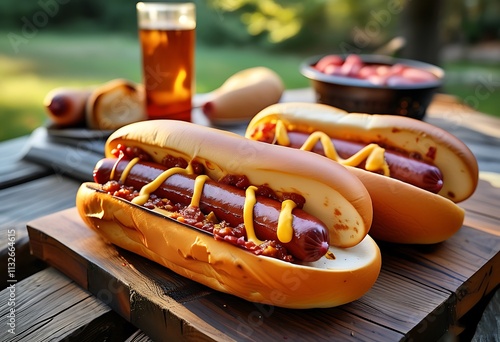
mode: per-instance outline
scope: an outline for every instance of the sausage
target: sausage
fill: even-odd
[[[443,175],[437,167],[416,159],[410,158],[402,153],[386,150],[385,153],[385,158],[390,170],[390,177],[394,178],[413,185],[433,193],[438,193],[441,189],[443,185]],[[352,142],[336,139],[331,139],[339,156],[344,159],[346,159],[361,150],[365,145],[361,143]],[[302,146],[309,136],[307,133],[289,131],[288,135],[290,142],[290,147],[299,148]],[[314,147],[312,151],[316,153],[324,155],[322,144],[319,141]]]
[[[293,221],[293,236],[291,241],[282,245],[296,258],[305,261],[316,261],[327,252],[329,237],[328,228],[319,220],[300,209],[296,208],[292,211]],[[200,210],[205,213],[213,212],[219,220],[224,220],[234,227],[243,224],[243,208],[245,200],[245,190],[209,179],[205,183],[200,201]],[[258,199],[254,207],[254,227],[256,236],[262,240],[277,240],[277,227],[278,219],[281,209],[281,202],[269,198],[257,196]],[[173,174],[153,193],[158,196],[186,206],[191,202],[196,175]],[[168,168],[159,164],[142,161],[134,165],[124,182],[126,186],[131,186],[138,190],[155,179]],[[111,158],[105,158],[98,163],[94,171],[94,180],[98,183],[103,184],[110,180],[111,169],[115,168],[114,175],[115,180],[119,179],[128,162],[127,160],[119,160]]]
[[[51,120],[58,126],[76,126],[85,123],[85,104],[91,93],[91,90],[86,88],[82,89],[74,88],[56,88],[49,92],[44,99],[44,106],[47,113]]]

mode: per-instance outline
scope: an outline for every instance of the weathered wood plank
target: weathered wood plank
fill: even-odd
[[[298,311],[261,306],[218,293],[176,275],[140,257],[105,244],[102,240],[87,236],[84,231],[78,230],[66,240],[59,238],[75,228],[75,213],[70,210],[62,218],[56,214],[60,230],[54,235],[35,231],[32,246],[34,254],[58,267],[114,310],[139,326],[143,325],[155,340],[163,340],[167,335],[175,338],[209,340],[267,340],[269,330],[275,339],[312,340],[340,338],[352,340],[400,340],[405,336],[420,340],[435,339],[445,328],[458,332],[460,320],[471,313],[470,309],[481,298],[499,283],[498,233],[500,229],[500,192],[485,182],[480,182],[478,190],[472,198],[459,204],[467,210],[464,228],[450,240],[434,246],[394,246],[382,244],[384,268],[383,273],[372,291],[355,303],[334,309]],[[25,138],[0,144],[0,164],[0,190],[3,184],[0,211],[0,228],[16,228],[19,255],[27,255],[27,239],[24,225],[26,221],[74,205],[74,194],[79,183],[74,181],[74,189],[59,186],[58,180],[68,181],[69,177],[88,180],[93,166],[99,155],[102,141],[93,137],[81,140],[67,139],[63,137],[47,137],[47,131],[39,130],[31,138],[32,148],[28,159],[43,163],[44,167],[19,159]],[[481,170],[500,172],[500,157],[497,152],[500,146],[498,121],[470,110],[445,97],[438,96],[429,109],[426,120],[449,131],[465,141],[477,156]],[[4,188],[35,178],[45,176],[44,172],[57,174],[23,189],[29,190],[29,198],[21,197],[16,191]],[[314,101],[314,95],[311,89],[286,91],[283,101]],[[47,190],[47,197],[37,191],[40,185]],[[44,154],[37,155],[38,148],[45,149]],[[245,127],[234,128],[242,134]],[[55,194],[62,189],[62,197]],[[282,322],[289,323],[284,328]]]
[[[14,305],[3,305],[0,309],[0,325],[5,328],[0,331],[0,341],[21,341],[68,340],[91,341],[95,340],[122,341],[132,332],[134,328],[105,305],[62,274],[51,267],[35,274],[23,281],[14,284],[0,292],[0,302],[5,303],[14,303]]]
[[[31,219],[67,208],[75,206],[76,191],[81,183],[72,179],[60,177],[56,175],[49,176],[2,190],[2,194],[0,210],[0,226],[17,227],[20,221],[23,225]]]
[[[500,243],[500,238],[465,226],[451,238],[443,243],[431,246],[403,246],[384,244],[379,244],[384,253],[390,254],[393,258],[383,257],[384,264],[398,274],[413,279],[427,288],[433,288],[451,292],[451,296],[447,300],[447,305],[453,312],[449,324],[454,324],[477,303],[484,296],[492,291],[500,282],[500,253],[498,247]]]
[[[89,138],[75,139],[50,136],[46,128],[40,127],[35,130],[31,135],[26,147],[27,151],[24,157],[25,159],[45,166],[58,175],[77,179],[81,181],[91,181],[93,169],[98,160],[102,158],[104,149],[104,142],[102,137],[98,137],[90,136]]]
[[[57,220],[62,224],[54,226],[50,223],[51,215],[46,223],[56,228],[57,232],[53,234],[47,234],[41,230],[28,228],[34,255],[55,266],[75,280],[79,285],[91,291],[99,299],[111,307],[119,314],[132,322],[138,321],[145,325],[150,325],[150,331],[137,323],[139,327],[156,340],[164,340],[168,337],[167,330],[181,330],[181,322],[170,322],[167,328],[165,320],[179,304],[166,296],[157,298],[157,293],[162,293],[163,289],[173,288],[189,281],[172,273],[162,273],[163,277],[159,281],[163,287],[158,287],[158,282],[149,280],[137,268],[141,269],[141,258],[130,253],[122,255],[119,250],[109,245],[101,239],[96,239],[96,233],[88,229],[82,229],[76,218],[79,214],[74,210],[70,210]],[[156,300],[147,302],[140,299],[144,297],[142,290],[150,293]],[[160,267],[150,262],[144,266],[148,270]],[[77,246],[76,250],[72,250],[66,246],[71,245],[70,240]],[[159,274],[162,272],[157,269],[149,274]],[[125,274],[124,278],[116,275]],[[148,306],[142,305],[145,302]]]
[[[26,224],[29,220],[75,206],[75,201],[76,191],[80,183],[68,178],[62,178],[56,175],[52,175],[7,188],[2,190],[0,200],[0,235],[5,238],[5,242],[9,231],[14,232],[15,239],[16,267],[16,280],[21,280],[44,267],[42,263],[31,255],[29,251],[29,245],[28,234],[26,228]],[[7,244],[0,245],[0,274],[7,274]],[[5,277],[1,279],[0,288],[4,289],[7,285]]]
[[[416,341],[437,340],[446,330],[450,320],[450,291],[430,286],[426,283],[422,284],[415,280],[412,274],[397,274],[397,268],[393,268],[395,262],[383,264],[383,270],[375,286],[360,300],[352,303],[353,312],[370,318],[373,322],[402,333],[405,337]],[[382,260],[393,259],[385,254]],[[416,269],[420,268],[418,264],[412,264]],[[427,320],[430,316],[435,318],[431,321]]]
[[[493,122],[492,118],[480,113],[468,114],[466,118],[457,116],[451,120],[442,113],[431,111],[425,121],[442,128],[454,135],[465,143],[473,153],[477,159],[480,170],[485,171],[500,173],[500,153],[498,153],[500,146],[500,126],[498,121]]]
[[[2,189],[50,174],[50,170],[37,164],[22,160],[22,158],[25,152],[25,146],[28,140],[27,136],[22,137],[6,141],[0,144],[0,189]]]
[[[127,338],[125,342],[151,342],[154,341],[150,339],[145,333],[140,330],[139,330],[134,333],[128,338]]]
[[[498,210],[500,199],[500,188],[494,186],[490,183],[484,180],[480,180],[476,191],[471,198],[458,204],[466,210],[465,225],[494,235],[500,236],[500,224],[498,223],[500,219],[500,210]]]
[[[232,296],[218,293],[214,293],[196,300],[184,303],[185,307],[202,319],[216,324],[219,329],[236,340],[261,341],[274,340],[311,341],[350,340],[373,341],[397,341],[403,338],[402,334],[380,325],[364,316],[360,317],[352,312],[350,305],[327,309],[292,310],[242,301]],[[212,318],[215,314],[216,320]]]
[[[500,288],[499,288],[484,311],[471,342],[500,342]]]
[[[483,231],[490,234],[500,236],[500,228],[498,224],[498,219],[493,217],[472,212],[465,217],[464,224],[470,227],[474,227],[474,229]]]
[[[66,272],[87,264],[88,283],[78,280],[100,299],[124,317],[129,317],[130,321],[155,340],[163,340],[171,338],[214,340],[247,340],[256,341],[272,337],[281,339],[285,335],[300,340],[310,340],[327,339],[333,336],[343,336],[351,338],[353,334],[364,340],[398,340],[402,338],[402,334],[374,323],[372,318],[366,319],[350,312],[348,306],[326,310],[288,310],[257,305],[232,296],[221,294],[180,276],[154,263],[134,254],[107,244],[93,231],[88,228],[76,217],[76,210],[70,209],[34,221],[29,224],[29,231],[34,254]],[[282,321],[291,322],[293,317],[294,323],[282,328]],[[57,253],[65,253],[65,259]],[[259,316],[267,315],[262,321]]]
[[[459,126],[468,127],[476,131],[492,137],[499,137],[498,132],[500,128],[498,125],[498,118],[478,112],[464,103],[457,97],[445,94],[436,94],[434,97],[432,102],[428,108],[427,113],[427,118],[435,118],[442,119],[448,122],[448,125],[453,128]]]
[[[360,329],[355,332],[358,336],[375,336],[374,341],[390,333],[423,340],[438,338],[488,292],[498,285],[500,276],[498,247],[500,243],[500,238],[465,226],[455,235],[444,243],[428,246],[405,246],[381,243],[383,254],[383,270],[379,279],[371,291],[358,301],[335,309],[314,311],[314,317],[293,310],[269,309],[274,313],[260,322],[267,309],[262,305],[260,314],[256,305],[214,292],[198,284],[191,282],[131,253],[108,246],[104,246],[97,241],[92,242],[92,232],[75,219],[71,209],[30,225],[32,229],[44,231],[47,235],[57,237],[59,243],[67,245],[76,254],[81,255],[92,264],[89,276],[99,280],[88,280],[96,285],[92,292],[111,287],[123,299],[130,295],[130,319],[151,337],[157,336],[153,330],[173,317],[178,317],[169,325],[179,327],[174,331],[168,331],[169,336],[206,335],[214,339],[220,339],[224,336],[231,339],[241,339],[241,329],[251,333],[256,340],[264,338],[257,329],[252,329],[252,324],[265,327],[262,333],[268,330],[279,333],[278,322],[291,315],[302,323],[293,326],[295,337],[311,336],[310,330],[320,327],[321,336],[338,335],[351,335],[352,329],[348,332],[346,317],[364,318],[354,324]],[[242,325],[242,320],[253,315],[257,321]],[[76,243],[70,235],[77,232],[83,239]],[[325,326],[319,322],[335,322],[340,319],[338,323]],[[234,312],[226,318],[228,305]],[[310,328],[306,327],[313,318],[314,323]]]

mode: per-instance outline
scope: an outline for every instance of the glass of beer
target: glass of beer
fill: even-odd
[[[139,34],[142,56],[143,80],[145,88],[147,114],[150,119],[159,119],[164,118],[191,121],[192,97],[194,89],[194,70],[195,30],[196,26],[195,7],[194,3],[147,3],[139,2],[136,6],[137,10]]]

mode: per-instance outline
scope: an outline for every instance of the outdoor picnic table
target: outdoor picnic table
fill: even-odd
[[[148,341],[207,340],[226,341],[311,340],[429,341],[454,336],[465,340],[498,334],[498,319],[500,271],[500,120],[477,112],[449,96],[437,94],[424,120],[448,130],[464,141],[478,158],[480,179],[475,195],[460,204],[466,211],[463,227],[447,241],[433,245],[401,245],[379,242],[383,263],[381,273],[373,288],[360,299],[340,307],[325,309],[293,310],[248,302],[216,291],[177,275],[163,267],[105,242],[82,222],[75,208],[75,194],[81,182],[91,180],[93,167],[103,154],[103,145],[108,133],[82,130],[58,130],[42,126],[29,135],[0,143],[0,209],[2,290],[0,294],[0,341],[82,340],[95,341]],[[315,101],[311,88],[286,91],[281,101]],[[206,125],[210,124],[200,111],[194,109],[193,122]],[[243,133],[243,125],[223,128]]]

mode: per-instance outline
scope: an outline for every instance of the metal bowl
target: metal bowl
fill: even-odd
[[[359,78],[343,76],[329,75],[317,70],[314,66],[323,56],[316,56],[306,59],[300,66],[300,72],[311,81],[311,85],[315,91],[317,102],[333,106],[351,112],[375,114],[385,114],[406,116],[422,120],[435,92],[442,84],[444,73],[443,69],[431,64],[413,60],[395,58],[379,55],[358,55],[365,65],[386,65],[390,66],[398,63],[428,71],[436,76],[436,80],[420,83],[392,86],[374,84]],[[341,56],[343,60],[347,56]]]

